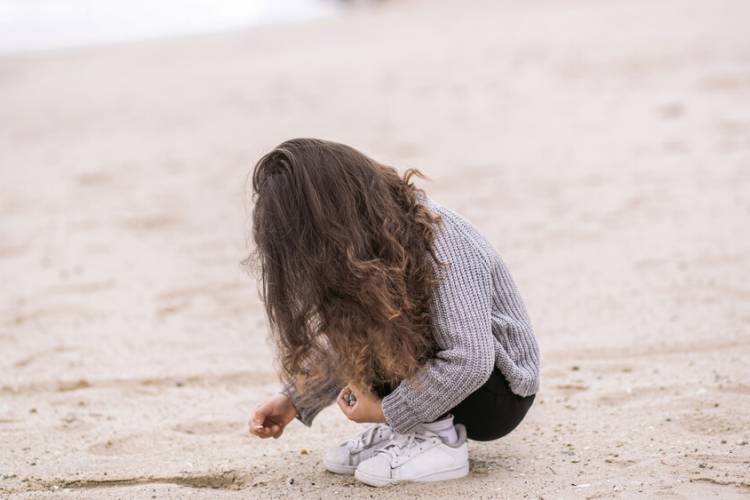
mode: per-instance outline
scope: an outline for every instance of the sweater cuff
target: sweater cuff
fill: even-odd
[[[399,386],[381,401],[382,408],[386,423],[397,433],[407,433],[423,422],[420,417],[409,405],[403,395],[401,390],[401,386]]]
[[[316,408],[306,408],[301,405],[298,391],[293,383],[290,382],[283,385],[281,392],[289,398],[297,411],[296,419],[308,427],[310,427],[315,417],[322,409],[322,407]]]

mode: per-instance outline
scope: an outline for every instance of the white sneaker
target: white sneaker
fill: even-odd
[[[390,427],[386,424],[379,424],[369,428],[354,438],[341,444],[340,446],[328,449],[324,455],[323,464],[328,471],[339,474],[353,474],[360,463],[372,457],[378,449],[386,444],[391,438],[393,433]]]
[[[444,443],[438,435],[425,429],[402,435],[397,434],[388,444],[376,451],[373,457],[360,463],[355,472],[355,478],[366,484],[379,487],[401,482],[418,482],[437,481],[461,478],[469,473],[468,452],[465,426],[457,424],[458,439],[454,445]]]

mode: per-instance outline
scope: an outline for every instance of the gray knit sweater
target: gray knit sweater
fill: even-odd
[[[505,377],[513,392],[522,396],[534,395],[539,385],[540,354],[527,311],[512,277],[497,252],[473,225],[456,212],[440,204],[428,196],[420,194],[420,202],[444,218],[438,229],[434,245],[436,256],[449,267],[438,271],[439,284],[434,292],[431,308],[435,336],[439,350],[415,376],[400,383],[394,391],[381,401],[386,422],[397,432],[406,433],[421,423],[433,421],[454,407],[487,381],[496,366]],[[341,388],[332,383],[318,390],[320,394],[314,407],[300,407],[294,387],[288,383],[283,389],[298,409],[298,419],[309,426],[319,411],[333,402]]]

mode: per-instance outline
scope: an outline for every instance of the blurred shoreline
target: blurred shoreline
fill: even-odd
[[[334,0],[286,0],[282,2],[271,0],[197,0],[189,2],[170,0],[155,2],[137,1],[133,2],[77,0],[58,2],[51,0],[7,0],[0,8],[0,55],[33,53],[44,51],[161,39],[174,37],[229,32],[257,26],[293,23],[336,16],[341,10],[342,4]]]

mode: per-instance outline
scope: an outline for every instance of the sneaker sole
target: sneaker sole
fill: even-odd
[[[467,464],[457,468],[441,471],[421,476],[417,478],[402,480],[389,479],[370,475],[357,469],[354,474],[356,479],[368,485],[375,487],[381,487],[402,482],[425,482],[442,481],[455,479],[459,479],[469,474],[469,465]]]
[[[337,474],[348,475],[354,475],[356,468],[356,466],[352,466],[339,464],[323,460],[323,464],[326,470],[333,473]]]

